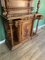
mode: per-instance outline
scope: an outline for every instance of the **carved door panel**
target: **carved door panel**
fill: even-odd
[[[23,41],[29,38],[30,37],[31,25],[31,21],[29,20],[25,20],[24,22],[24,19],[21,23],[21,24],[20,28],[21,26],[20,33],[21,38],[20,36],[20,41]]]
[[[28,39],[30,35],[30,21],[25,21],[27,22],[23,22],[22,27],[22,40]]]

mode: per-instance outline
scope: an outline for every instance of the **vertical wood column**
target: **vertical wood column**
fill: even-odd
[[[14,45],[13,40],[13,27],[12,29],[13,25],[12,20],[9,20],[9,24],[11,36],[11,40],[12,46]]]
[[[33,33],[33,28],[35,19],[35,15],[34,15],[32,20],[31,31],[31,35],[30,33],[31,37],[32,39]]]

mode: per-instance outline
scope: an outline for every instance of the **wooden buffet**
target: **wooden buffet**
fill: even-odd
[[[33,33],[33,27],[35,19],[37,19],[37,18],[36,14],[33,14],[32,12],[33,6],[32,2],[33,4],[34,0],[18,0],[20,1],[16,0],[18,1],[14,0],[13,1],[11,0],[3,0],[2,5],[4,7],[4,11],[6,12],[3,13],[6,18],[6,20],[4,24],[5,29],[6,33],[6,43],[9,48],[9,49],[13,49],[13,47],[14,47],[18,44],[23,42],[24,41],[28,40],[29,37],[32,37]]]
[[[16,16],[14,20],[7,20],[4,25],[5,25],[6,33],[7,31],[8,40],[6,40],[6,44],[9,44],[9,46],[7,46],[11,49],[16,45],[25,41],[28,40],[29,37],[31,36],[32,32],[30,32],[34,29],[32,27],[33,23],[33,20],[32,22],[33,19],[32,20],[33,15],[34,14],[29,14],[31,15],[26,15],[18,17],[17,18]],[[31,30],[31,29],[32,29],[32,30]]]

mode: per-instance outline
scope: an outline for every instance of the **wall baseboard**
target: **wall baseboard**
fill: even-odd
[[[5,43],[5,39],[1,41],[0,40],[0,44],[1,44]]]
[[[39,25],[38,30],[44,27],[45,27],[45,24],[44,24],[40,26]],[[32,29],[35,31],[36,29],[37,28]]]
[[[1,44],[5,43],[5,39],[1,41],[0,40],[0,44]],[[38,27],[38,30],[45,26],[45,24],[43,25]],[[35,31],[35,27],[33,30]]]

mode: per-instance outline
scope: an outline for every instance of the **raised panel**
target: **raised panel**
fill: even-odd
[[[25,40],[29,38],[30,37],[31,25],[31,21],[29,20],[23,20],[19,22],[21,23],[20,26],[20,30],[19,28],[20,32],[20,39],[19,40],[20,42]]]
[[[12,8],[21,7],[27,7],[27,1],[23,0],[12,0],[14,1],[10,0],[7,0],[7,4],[8,8]]]

